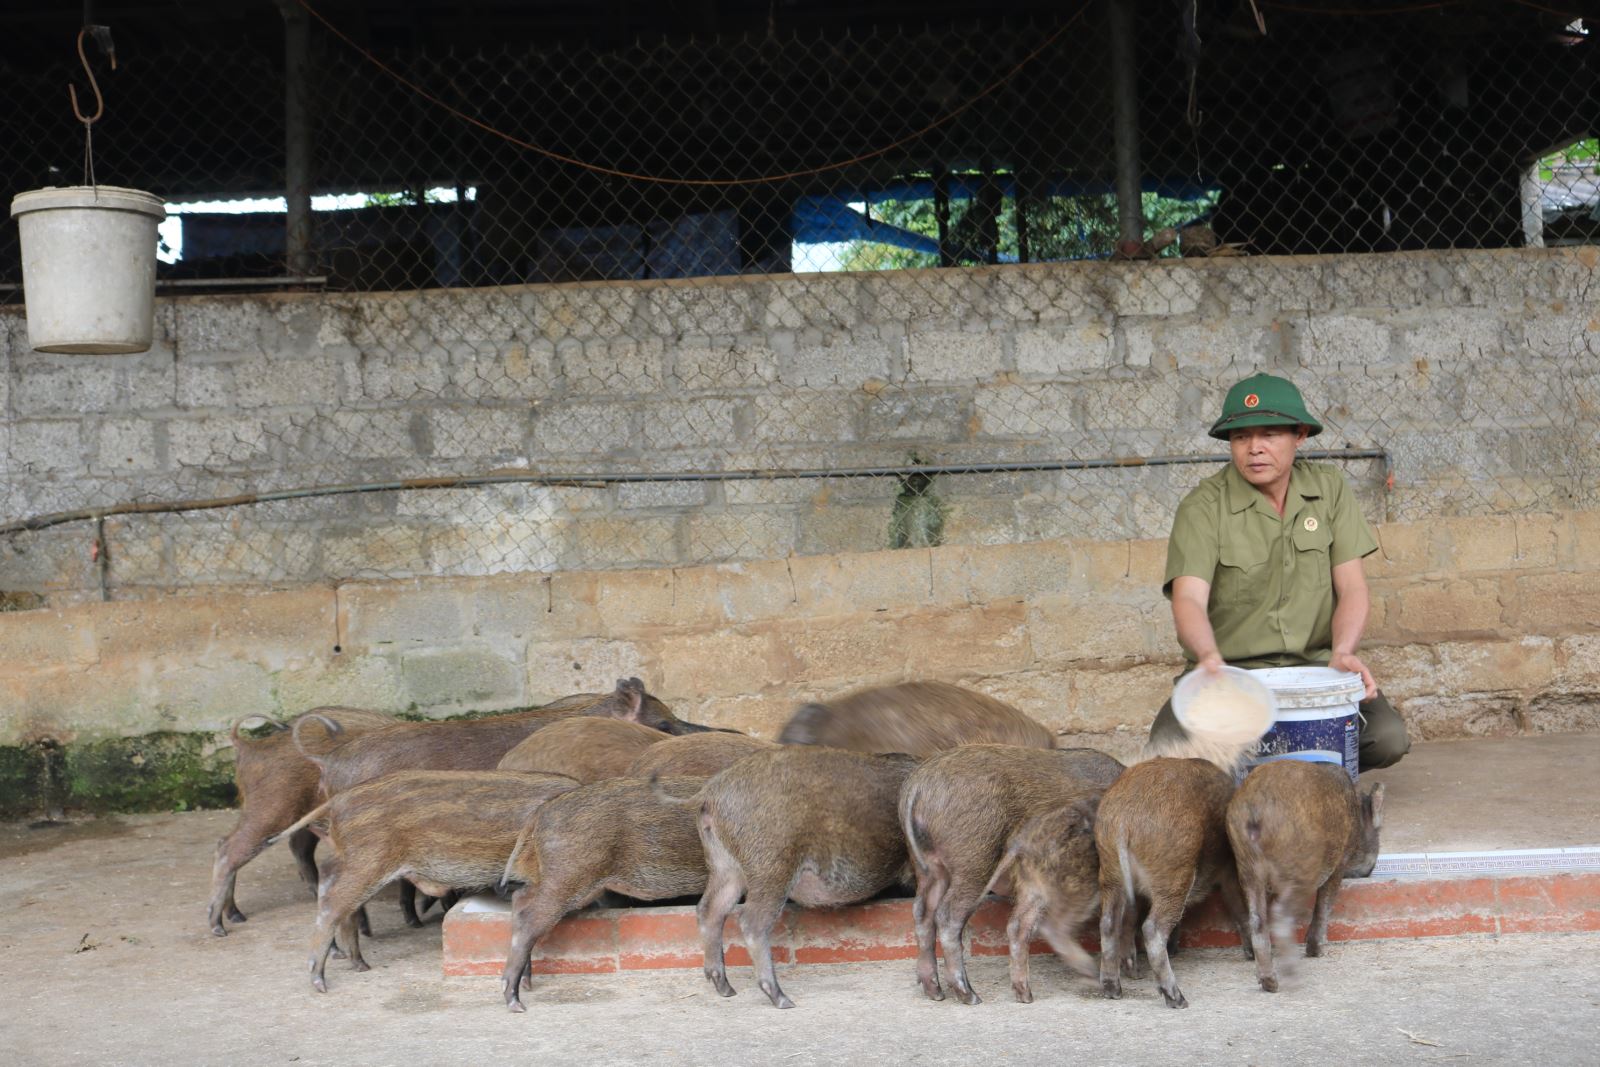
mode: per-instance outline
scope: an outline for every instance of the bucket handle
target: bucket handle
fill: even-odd
[[[109,28],[104,26],[93,26],[85,25],[79,30],[76,41],[76,49],[96,101],[96,109],[92,115],[86,116],[80,108],[75,86],[69,82],[69,93],[74,113],[79,122],[88,127],[100,119],[104,111],[104,100],[85,52],[84,41],[86,36],[93,33],[97,42],[109,57],[112,71],[116,69],[116,56],[114,46],[111,42]]]

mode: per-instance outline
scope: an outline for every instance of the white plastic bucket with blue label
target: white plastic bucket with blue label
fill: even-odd
[[[1250,673],[1272,689],[1277,707],[1274,724],[1261,739],[1259,750],[1252,763],[1257,764],[1278,759],[1294,759],[1341,764],[1354,783],[1359,772],[1359,703],[1366,689],[1360,675],[1319,666],[1254,669]]]

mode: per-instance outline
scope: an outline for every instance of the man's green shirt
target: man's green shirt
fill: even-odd
[[[1208,611],[1220,655],[1229,664],[1247,668],[1326,663],[1332,652],[1331,622],[1335,604],[1331,568],[1373,552],[1379,547],[1339,468],[1297,459],[1292,468],[1283,517],[1277,515],[1267,497],[1244,480],[1232,463],[1203,481],[1184,498],[1177,511],[1169,541],[1163,592],[1169,599],[1174,578],[1193,575],[1210,583]]]

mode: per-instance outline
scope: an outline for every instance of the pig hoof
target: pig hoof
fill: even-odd
[[[1026,985],[1014,985],[1013,988],[1016,1000],[1020,1003],[1032,1003],[1034,999],[1030,988]]]
[[[227,915],[228,920],[237,924],[246,922],[247,918],[243,913],[236,908],[232,908]]]
[[[324,978],[320,976],[312,977],[311,983],[315,991],[322,993],[327,993],[327,988],[326,983]]]
[[[1277,977],[1263,977],[1259,979],[1261,989],[1265,992],[1272,993],[1278,992],[1279,988],[1279,983]]]
[[[1103,979],[1101,985],[1102,997],[1108,999],[1120,999],[1122,995],[1122,989],[1120,981]]]
[[[778,987],[774,984],[761,981],[760,986],[775,1006],[781,1009],[794,1008],[794,1002]]]
[[[421,919],[414,916],[406,916],[404,920],[405,925],[410,928],[421,928],[425,925]]]
[[[352,970],[359,973],[369,971],[372,967],[363,959],[358,958],[352,962]]]
[[[330,958],[336,960],[343,960],[347,958],[347,955],[343,949],[336,945],[330,950]]]
[[[220,921],[212,924],[211,929],[211,933],[217,937],[223,937],[227,936],[227,932],[222,923]]]
[[[938,1002],[945,1000],[944,994],[941,988],[936,984],[923,983],[922,988],[926,996],[931,1000]]]
[[[1308,957],[1320,957],[1323,953],[1323,945],[1319,942],[1307,941],[1305,948],[1305,955]]]
[[[956,988],[955,993],[958,1000],[965,1005],[970,1006],[974,1006],[982,1003],[981,999],[975,992],[970,989],[966,989]]]
[[[507,1006],[509,1011],[513,1013],[525,1013],[526,1010],[520,999],[513,998],[507,1001]]]
[[[1189,1006],[1187,1001],[1180,990],[1175,990],[1170,994],[1163,990],[1162,993],[1167,1006],[1176,1009],[1186,1008]]]

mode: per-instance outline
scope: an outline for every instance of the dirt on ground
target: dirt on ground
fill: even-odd
[[[12,1064],[454,1064],[459,1063],[788,1064],[861,1062],[937,1064],[1260,1064],[1593,1063],[1600,1024],[1600,934],[1334,944],[1323,959],[1304,960],[1278,995],[1259,992],[1252,967],[1237,950],[1181,953],[1173,962],[1191,1008],[1167,1010],[1150,979],[1129,982],[1122,1001],[1104,1001],[1094,984],[1045,957],[1034,957],[1035,1004],[1013,1002],[1003,957],[972,960],[973,982],[986,1003],[975,1007],[926,1001],[916,987],[911,962],[785,968],[782,982],[799,1007],[780,1012],[756,989],[748,967],[729,969],[738,997],[719,999],[697,970],[537,978],[523,1016],[505,1011],[495,978],[444,978],[437,915],[422,931],[404,928],[391,891],[370,908],[375,935],[363,943],[373,971],[355,974],[342,962],[329,963],[327,995],[312,992],[305,965],[314,904],[282,844],[241,871],[237,896],[250,921],[216,939],[204,923],[213,846],[235,821],[232,811],[112,818],[42,828],[0,825],[0,1061]]]

